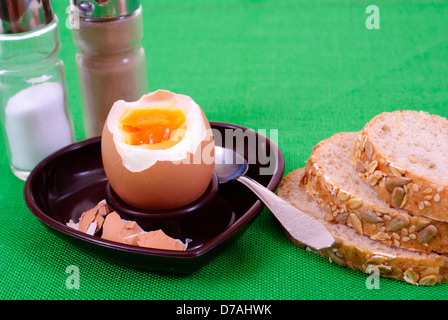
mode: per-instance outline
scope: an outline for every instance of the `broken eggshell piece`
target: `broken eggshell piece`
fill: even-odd
[[[105,172],[111,187],[118,196],[126,203],[137,208],[153,210],[161,210],[177,208],[191,203],[199,198],[205,191],[211,182],[214,168],[214,144],[213,135],[208,121],[201,109],[190,97],[163,90],[158,90],[144,96],[136,102],[117,101],[112,107],[105,124],[102,137],[102,159]],[[140,140],[134,137],[141,132],[153,132],[159,128],[159,135],[166,134],[163,139],[154,143],[146,141],[137,144],[133,142]],[[175,127],[169,128],[173,123],[177,123]]]
[[[71,219],[65,224],[72,228],[94,236],[101,234],[101,238],[106,240],[131,245],[155,249],[185,251],[191,239],[186,239],[185,244],[180,240],[171,237],[167,235],[160,229],[146,232],[134,221],[122,219],[118,213],[108,206],[106,200],[102,200],[94,207],[82,213],[77,223]]]
[[[103,226],[103,230],[101,238],[112,241],[131,245],[156,249],[185,251],[189,242],[184,243],[179,240],[172,238],[165,234],[161,229],[153,231],[145,231],[134,221],[124,220],[114,211],[106,216]]]
[[[103,226],[103,230],[101,238],[112,241],[133,245],[137,245],[136,236],[145,232],[136,222],[123,220],[116,212],[111,212],[106,218]]]
[[[105,217],[110,213],[110,209],[105,200],[101,200],[95,207],[83,212],[77,223],[75,223],[71,218],[67,225],[82,232],[92,235],[96,234],[102,227]]]

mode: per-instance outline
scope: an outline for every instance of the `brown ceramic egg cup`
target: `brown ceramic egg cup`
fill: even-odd
[[[140,220],[145,219],[167,219],[196,212],[205,205],[209,203],[215,196],[218,191],[219,183],[216,174],[213,174],[212,179],[205,192],[197,199],[191,203],[178,208],[162,210],[154,210],[138,208],[130,205],[123,201],[115,192],[108,182],[106,186],[106,202],[117,211],[131,219],[136,219]]]
[[[117,196],[109,185],[103,169],[101,155],[101,138],[97,137],[79,142],[64,148],[49,156],[36,166],[27,179],[24,190],[24,198],[29,209],[44,225],[63,239],[83,248],[94,257],[100,257],[112,263],[155,271],[170,271],[190,274],[210,261],[223,250],[230,239],[236,239],[263,208],[263,204],[247,187],[236,181],[231,181],[225,184],[218,184],[215,174],[206,192],[194,202],[181,208],[159,211],[143,210],[129,206]],[[128,245],[105,240],[98,236],[92,236],[74,229],[65,224],[71,219],[76,222],[84,211],[93,207],[103,199],[125,219],[136,221],[145,231],[161,229],[169,236],[184,241],[190,238],[187,251],[161,250]],[[211,128],[220,132],[224,136],[225,130],[239,130],[255,136],[260,145],[255,149],[245,145],[243,148],[246,159],[256,159],[257,150],[259,146],[275,156],[275,170],[271,175],[260,174],[260,169],[274,164],[258,160],[250,165],[246,174],[274,192],[278,186],[283,176],[285,165],[282,153],[272,141],[255,131],[236,125],[211,121]]]

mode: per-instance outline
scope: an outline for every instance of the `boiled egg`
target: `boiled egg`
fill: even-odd
[[[141,97],[138,101],[128,102],[121,100],[115,102],[110,111],[105,123],[101,140],[101,150],[104,169],[110,185],[113,190],[122,201],[137,208],[156,210],[162,210],[182,207],[198,199],[206,190],[212,179],[214,167],[214,145],[213,134],[208,121],[201,108],[190,97],[165,90],[157,90]]]

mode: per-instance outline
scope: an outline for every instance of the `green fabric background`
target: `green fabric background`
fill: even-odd
[[[314,145],[338,131],[357,131],[378,112],[402,109],[422,110],[448,117],[448,1],[412,1],[390,0],[383,1],[289,0],[143,0],[145,34],[143,44],[147,54],[150,91],[161,88],[189,95],[202,107],[209,120],[230,122],[258,129],[279,129],[278,143],[286,159],[286,173],[304,165]],[[279,225],[267,209],[263,210],[244,234],[226,248],[217,248],[219,255],[196,273],[189,275],[164,274],[134,270],[96,258],[49,232],[27,209],[22,196],[24,184],[10,173],[3,145],[0,146],[0,299],[444,299],[448,297],[448,286],[418,287],[393,280],[381,279],[379,289],[366,289],[366,274],[341,268],[314,254],[295,247],[285,236]],[[65,61],[71,111],[78,141],[84,139],[75,62],[76,49],[72,41],[70,30],[65,27],[67,1],[56,0],[52,2],[60,21],[61,57]],[[380,9],[380,30],[370,30],[365,27],[366,7],[375,3]],[[67,289],[65,285],[68,265],[77,265],[80,271],[80,289]]]

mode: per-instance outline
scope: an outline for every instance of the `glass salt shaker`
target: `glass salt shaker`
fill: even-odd
[[[52,9],[50,0],[0,0],[0,115],[10,167],[15,176],[25,181],[30,172],[43,158],[74,141],[72,123],[68,108],[63,62],[59,58],[60,46],[58,30],[58,20]]]
[[[106,118],[112,105],[118,100],[135,101],[148,92],[148,87],[145,52],[141,44],[143,33],[142,8],[139,0],[71,0],[73,15],[72,33],[74,42],[78,49],[76,59],[79,83],[82,99],[85,133],[87,138],[101,135]]]

